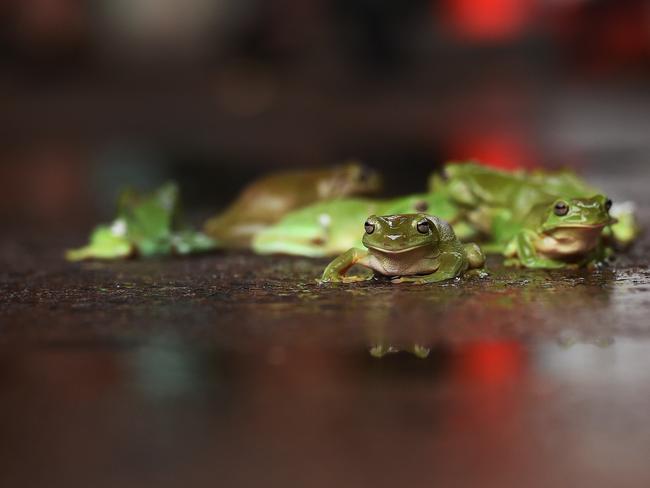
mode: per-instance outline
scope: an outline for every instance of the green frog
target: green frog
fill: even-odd
[[[600,195],[590,198],[557,199],[551,203],[540,203],[534,207],[524,221],[521,229],[506,246],[504,254],[507,258],[506,265],[548,269],[597,265],[603,262],[611,252],[605,245],[602,238],[603,230],[616,221],[609,214],[612,204],[611,200]]]
[[[439,282],[452,279],[460,276],[470,269],[482,269],[485,263],[485,256],[476,244],[461,244],[450,225],[442,219],[423,213],[379,216],[373,214],[365,220],[362,242],[366,249],[352,248],[333,260],[326,268],[321,279],[321,283],[334,282],[350,282],[368,279],[373,276],[346,276],[347,271],[354,265],[360,265],[371,270],[376,274],[390,277],[393,283],[400,283],[404,282],[420,284]]]
[[[252,183],[243,189],[237,199],[222,213],[208,220],[204,227],[205,233],[217,240],[223,248],[248,248],[255,235],[278,221],[285,215],[293,210],[318,202],[349,196],[374,194],[381,189],[381,178],[377,173],[357,162],[349,163],[331,168],[306,171],[292,171],[271,174]]]
[[[254,251],[260,254],[278,253],[314,257],[336,256],[351,248],[362,246],[361,236],[358,230],[360,224],[371,214],[380,215],[426,212],[435,214],[448,221],[454,222],[458,214],[458,208],[441,192],[425,194],[418,194],[384,200],[361,198],[345,198],[314,204],[290,213],[274,225],[260,232],[253,240],[252,246]],[[467,225],[461,225],[456,231],[462,233],[472,232]]]
[[[461,219],[474,229],[479,237],[486,241],[484,248],[490,252],[503,252],[505,247],[522,228],[533,208],[539,205],[550,205],[558,199],[587,198],[599,197],[606,199],[599,190],[587,184],[571,171],[560,171],[506,172],[485,167],[471,162],[465,163],[450,163],[445,168],[445,180],[434,174],[430,181],[430,188],[432,192],[445,191],[451,200],[459,206],[463,215]],[[634,214],[634,208],[630,205],[617,205],[611,211],[619,221],[603,229],[603,237],[622,247],[629,245],[635,238],[639,231]]]
[[[89,244],[83,247],[67,251],[66,260],[77,261],[88,259],[101,259],[105,260],[120,259],[136,256],[148,257],[175,254],[187,254],[212,250],[217,244],[207,236],[184,225],[180,214],[179,191],[175,183],[167,183],[151,193],[144,193],[131,189],[123,190],[118,198],[117,215],[111,223],[98,225],[91,234]]]

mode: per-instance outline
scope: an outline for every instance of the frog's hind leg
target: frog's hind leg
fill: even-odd
[[[469,264],[469,269],[476,269],[483,268],[485,264],[486,260],[485,256],[480,247],[475,243],[468,243],[464,244],[464,248]]]

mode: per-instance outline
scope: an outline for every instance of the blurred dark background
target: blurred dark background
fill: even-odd
[[[260,0],[7,0],[0,2],[0,221],[12,224],[29,222],[41,226],[85,226],[110,215],[117,189],[127,183],[147,188],[172,178],[180,181],[187,206],[203,217],[228,202],[242,184],[263,172],[285,168],[324,166],[353,156],[389,174],[388,194],[423,190],[429,173],[447,159],[478,158],[497,167],[572,166],[585,173],[635,171],[643,175],[650,150],[650,2],[643,0]]]

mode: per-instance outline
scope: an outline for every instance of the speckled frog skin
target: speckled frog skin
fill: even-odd
[[[367,250],[352,248],[331,262],[324,271],[321,282],[350,282],[369,278],[365,277],[349,277],[345,274],[354,265],[360,265],[370,269],[376,274],[390,277],[393,283],[407,282],[420,284],[444,281],[460,276],[470,269],[483,268],[486,259],[477,244],[461,244],[450,225],[441,219],[422,213],[381,216],[371,215],[364,224],[365,232],[362,241]]]
[[[205,233],[217,241],[222,248],[248,248],[254,236],[280,220],[283,216],[292,211],[314,203],[348,196],[373,194],[381,190],[381,177],[374,171],[355,161],[346,164],[325,169],[302,171],[294,171],[271,174],[256,181],[244,188],[236,200],[222,213],[208,220],[204,226]]]
[[[592,266],[603,262],[610,252],[603,243],[603,229],[616,221],[609,216],[611,201],[602,195],[591,198],[557,199],[551,203],[539,204],[534,207],[524,222],[523,229],[507,244],[505,252],[507,265],[521,266],[531,268],[544,268],[548,269],[569,267]]]

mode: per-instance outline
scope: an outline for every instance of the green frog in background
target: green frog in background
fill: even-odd
[[[350,162],[343,165],[325,169],[283,172],[272,174],[255,181],[243,189],[237,199],[222,213],[210,219],[205,223],[204,230],[206,234],[218,241],[221,247],[230,248],[248,248],[256,235],[277,222],[289,212],[315,203],[349,196],[370,195],[378,192],[381,188],[381,179],[378,173],[357,162]]]
[[[116,218],[110,223],[97,226],[91,235],[89,244],[83,247],[67,251],[66,260],[75,261],[89,259],[101,259],[106,260],[126,258],[136,256],[146,257],[176,254],[182,255],[211,250],[216,247],[216,243],[210,238],[183,225],[181,221],[178,187],[173,183],[167,183],[151,193],[141,193],[132,189],[124,190],[118,198],[117,213]]]
[[[462,276],[466,271],[482,269],[485,263],[485,257],[476,244],[461,244],[450,225],[439,218],[423,213],[380,216],[372,215],[365,220],[362,243],[365,249],[355,248],[350,249],[332,261],[323,272],[321,283],[336,282],[351,282],[369,279],[373,276],[345,276],[355,264],[372,270],[375,274],[390,277],[392,283],[406,283],[423,284],[440,282]]]
[[[369,215],[407,214],[421,212],[434,214],[449,222],[455,222],[459,214],[457,206],[442,192],[424,194],[418,194],[383,200],[360,198],[345,198],[314,204],[288,214],[277,223],[260,232],[253,240],[252,247],[255,252],[261,254],[277,253],[313,257],[322,257],[335,256],[344,252],[351,248],[362,246],[362,237],[359,229]],[[470,234],[472,229],[461,223],[456,229],[459,234]]]
[[[512,173],[496,170],[472,163],[448,164],[445,168],[445,179],[433,174],[430,183],[431,192],[443,192],[462,209],[464,221],[475,230],[476,236],[485,239],[484,248],[489,252],[503,253],[515,237],[524,229],[535,230],[539,216],[540,208],[549,208],[560,199],[566,202],[572,199],[591,199],[596,198],[600,201],[607,201],[600,191],[585,183],[573,173],[568,171],[554,172],[537,171],[529,173],[522,171]],[[632,208],[622,206],[617,213],[618,220],[610,218],[607,224],[600,229],[599,240],[610,241],[622,247],[630,244],[639,233]],[[583,218],[587,220],[592,217],[587,204],[581,206],[577,200],[575,205],[571,205],[572,212],[585,212]],[[610,202],[607,207],[608,213],[612,206]]]
[[[521,228],[506,246],[504,254],[507,258],[506,265],[550,269],[571,266],[594,266],[604,262],[611,252],[605,245],[602,237],[603,229],[614,222],[609,213],[612,203],[604,196],[598,195],[591,198],[558,199],[550,203],[538,203],[526,217]]]

